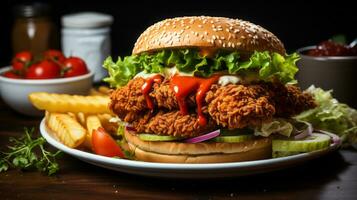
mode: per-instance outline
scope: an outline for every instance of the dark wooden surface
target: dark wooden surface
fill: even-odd
[[[357,152],[353,150],[340,150],[340,151],[293,168],[266,174],[231,179],[211,180],[172,180],[155,179],[125,174],[104,169],[85,163],[66,155],[61,158],[60,162],[61,170],[56,176],[49,177],[37,172],[24,172],[13,170],[0,174],[0,199],[73,199],[77,200],[82,199],[195,199],[321,199],[357,199]],[[0,101],[0,148],[4,147],[7,143],[9,136],[21,136],[24,127],[38,127],[40,118],[25,117],[14,112]]]

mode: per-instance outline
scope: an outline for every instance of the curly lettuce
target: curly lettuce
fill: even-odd
[[[258,136],[262,136],[267,137],[274,133],[277,133],[283,135],[287,137],[290,137],[291,133],[293,132],[294,126],[289,122],[283,119],[274,119],[273,121],[267,122],[262,123],[260,126],[255,127],[254,131],[254,135]]]
[[[230,74],[244,75],[248,73],[256,73],[259,79],[266,81],[271,81],[278,80],[285,84],[288,83],[296,83],[294,77],[298,69],[295,63],[299,58],[298,54],[294,53],[290,55],[284,56],[277,53],[271,53],[267,51],[261,52],[255,52],[246,60],[241,60],[238,52],[219,51],[215,56],[211,57],[202,56],[198,49],[177,49],[173,50],[162,50],[152,54],[146,53],[135,55],[127,56],[123,58],[119,57],[115,63],[110,56],[104,62],[103,67],[107,69],[110,76],[103,80],[107,82],[113,87],[119,87],[123,86],[139,72],[144,71],[147,73],[163,73],[165,68],[175,67],[180,72],[188,73],[202,77],[210,77],[214,72],[226,71]]]
[[[311,93],[313,95],[315,100],[318,105],[316,108],[308,110],[302,113],[295,117],[296,119],[309,122],[314,126],[314,128],[325,130],[339,135],[346,146],[348,144],[357,145],[357,110],[354,109],[345,104],[337,102],[339,101],[332,97],[332,90],[326,91],[320,88],[318,88],[312,85],[306,91]]]

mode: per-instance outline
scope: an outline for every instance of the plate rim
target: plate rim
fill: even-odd
[[[218,163],[201,163],[197,164],[181,163],[159,163],[140,161],[123,159],[113,158],[103,156],[68,147],[63,144],[55,139],[51,134],[46,127],[45,122],[45,118],[42,118],[40,125],[40,133],[51,146],[64,152],[70,155],[78,158],[83,161],[82,158],[89,161],[94,162],[105,163],[110,165],[130,167],[134,168],[149,169],[172,170],[214,170],[218,169],[222,170],[227,169],[233,169],[242,168],[272,166],[279,164],[294,162],[298,162],[304,160],[310,160],[333,151],[337,150],[340,144],[331,144],[329,148],[312,152],[303,153],[296,155],[278,158],[273,158],[260,160],[246,161],[240,162]]]

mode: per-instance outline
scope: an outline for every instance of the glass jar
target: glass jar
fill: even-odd
[[[58,44],[58,39],[55,26],[48,15],[50,10],[48,5],[40,3],[34,3],[36,4],[20,5],[15,7],[14,12],[15,18],[12,31],[12,44],[13,52],[15,53],[26,50],[32,52],[36,56],[40,55],[42,52],[51,48],[57,49],[59,45]]]
[[[99,82],[106,76],[107,72],[102,66],[104,59],[110,55],[111,48],[110,37],[110,25],[112,24],[113,20],[112,16],[104,14],[91,12],[87,12],[85,13],[81,13],[66,15],[62,17],[62,45],[63,53],[67,56],[76,56],[80,57],[84,59],[89,69],[95,73],[94,81]]]

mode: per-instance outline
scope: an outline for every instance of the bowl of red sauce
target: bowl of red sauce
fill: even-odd
[[[298,84],[304,89],[313,84],[326,90],[332,89],[335,95],[340,102],[346,103],[353,107],[357,108],[357,94],[356,90],[357,82],[357,46],[352,47],[336,43],[332,41],[324,41],[317,45],[305,47],[298,49],[298,53],[300,54],[301,58],[298,62],[299,71],[297,75]]]

